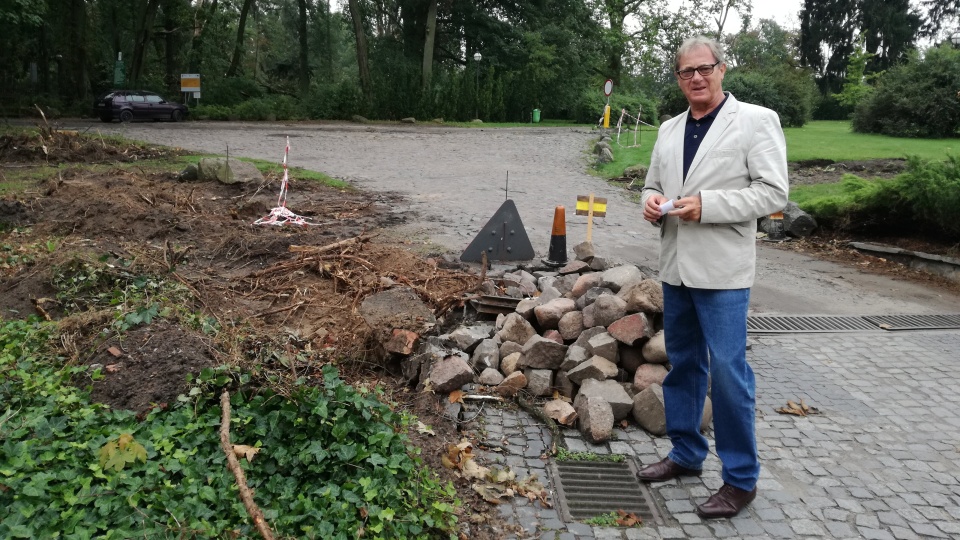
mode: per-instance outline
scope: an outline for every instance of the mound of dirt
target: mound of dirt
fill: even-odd
[[[71,362],[102,371],[102,378],[81,377],[75,384],[91,388],[93,399],[111,406],[143,413],[155,406],[164,407],[189,390],[188,374],[226,363],[280,375],[281,381],[318,375],[323,363],[336,362],[346,380],[358,385],[383,385],[389,397],[433,427],[434,436],[412,431],[410,436],[431,468],[457,486],[472,537],[487,540],[500,537],[503,526],[495,511],[463,480],[440,465],[440,455],[460,438],[456,423],[445,416],[435,395],[415,394],[383,363],[378,343],[357,309],[366,297],[398,284],[413,290],[444,324],[469,290],[478,286],[478,277],[413,253],[402,242],[390,239],[389,228],[404,219],[391,211],[396,197],[333,188],[292,178],[285,205],[316,225],[298,226],[253,225],[278,204],[280,168],[260,185],[227,185],[216,182],[183,182],[175,170],[158,172],[150,167],[89,168],[78,164],[126,162],[172,155],[170,149],[123,145],[48,130],[39,138],[0,138],[0,159],[23,172],[55,163],[63,164],[54,175],[32,181],[17,195],[0,198],[0,266],[0,313],[9,318],[36,315],[58,322],[63,356]],[[118,291],[133,283],[139,294],[150,294],[149,276],[181,283],[179,314],[154,314],[121,334],[114,327],[132,316],[103,301],[109,295],[121,306]],[[201,331],[205,326],[218,328],[217,334]]]

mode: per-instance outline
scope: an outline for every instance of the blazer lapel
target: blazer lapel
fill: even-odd
[[[687,178],[693,177],[694,172],[705,157],[720,140],[723,134],[733,121],[736,115],[738,104],[732,95],[728,94],[727,101],[714,121],[700,145],[688,171]],[[682,149],[681,151],[681,161],[682,159]]]

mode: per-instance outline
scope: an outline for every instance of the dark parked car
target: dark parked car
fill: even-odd
[[[138,90],[113,90],[100,95],[95,101],[93,107],[93,115],[100,118],[104,122],[110,122],[117,119],[123,122],[129,122],[135,120],[163,120],[182,121],[188,114],[189,110],[186,105],[166,100],[156,93]]]

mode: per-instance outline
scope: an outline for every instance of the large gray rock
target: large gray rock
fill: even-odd
[[[531,324],[525,319],[517,313],[509,313],[504,321],[503,327],[497,334],[502,343],[510,341],[521,344],[525,344],[532,336],[536,335],[536,332]]]
[[[587,351],[589,355],[593,355],[592,350],[589,344],[590,339],[599,334],[606,332],[606,328],[601,326],[593,326],[585,329],[576,340],[573,345],[581,347]]]
[[[601,282],[602,274],[594,272],[580,275],[571,292],[574,297],[578,298],[585,294],[590,289],[598,287]]]
[[[477,345],[482,341],[489,338],[493,335],[494,329],[492,325],[475,325],[469,326],[459,327],[447,336],[450,343],[455,347],[467,352],[472,352]]]
[[[627,313],[635,313],[639,312],[650,313],[663,313],[663,296],[661,284],[654,280],[650,279],[644,279],[638,283],[623,289],[617,295],[625,300],[627,305]]]
[[[590,288],[576,299],[576,309],[583,310],[594,303],[597,298],[605,294],[614,294],[611,289],[603,287],[594,287]]]
[[[503,396],[510,397],[514,396],[527,385],[527,380],[525,375],[520,371],[515,371],[507,376],[502,383],[500,383],[494,391]]]
[[[815,218],[801,209],[794,201],[788,201],[786,208],[783,210],[784,218],[783,220],[784,232],[790,236],[803,238],[810,235],[818,226]]]
[[[558,322],[557,328],[562,338],[567,341],[576,340],[584,330],[583,317],[582,312],[574,310],[563,315]]]
[[[621,343],[628,345],[635,345],[652,336],[654,333],[652,325],[644,313],[633,313],[622,318],[614,322],[608,326],[608,333]]]
[[[573,249],[577,260],[588,262],[596,255],[594,246],[592,242],[585,241],[574,246]]]
[[[565,315],[575,310],[575,301],[565,298],[557,298],[539,306],[534,309],[534,314],[541,329],[557,329],[560,319]]]
[[[476,369],[481,370],[489,368],[498,369],[500,362],[500,352],[497,342],[493,339],[484,339],[476,347],[471,358],[470,365]]]
[[[544,405],[544,411],[546,415],[563,425],[571,426],[575,423],[577,416],[575,409],[571,404],[563,400],[556,399],[548,402]]]
[[[458,356],[449,356],[440,361],[433,364],[429,377],[433,390],[439,394],[447,394],[462,387],[466,384],[473,382],[474,377],[473,372],[468,363]]]
[[[609,440],[612,434],[614,422],[614,416],[610,404],[600,397],[588,397],[579,401],[580,407],[575,409],[579,418],[579,428],[584,437],[592,443],[597,444]]]
[[[623,420],[629,416],[633,407],[633,401],[631,397],[625,390],[621,384],[613,380],[608,380],[600,381],[593,379],[589,379],[584,381],[575,400],[575,409],[576,407],[576,401],[588,397],[598,397],[602,398],[610,404],[614,417],[615,421]]]
[[[602,295],[589,307],[592,307],[593,322],[591,325],[587,319],[587,313],[584,314],[585,325],[606,327],[612,324],[626,315],[626,302],[622,299],[613,295]]]
[[[198,179],[202,181],[215,180],[225,184],[243,184],[253,182],[264,182],[264,177],[253,163],[232,158],[202,158],[198,164]]]
[[[633,416],[639,425],[651,434],[659,436],[666,434],[666,420],[662,386],[654,384],[634,396]],[[700,426],[701,431],[706,430],[712,420],[712,402],[708,396],[705,402],[704,410]]]
[[[515,352],[506,356],[501,359],[500,368],[501,372],[505,375],[510,375],[519,369],[519,362],[522,356],[522,352]]]
[[[515,312],[528,321],[533,319],[534,309],[541,304],[541,297],[535,297],[533,298],[525,298],[519,301],[515,309]],[[502,329],[502,324],[500,328]]]
[[[592,337],[588,342],[592,354],[606,359],[615,364],[618,362],[618,356],[619,346],[616,339],[607,332],[602,332]]]
[[[582,386],[585,380],[591,379],[602,380],[613,378],[618,374],[618,367],[612,362],[599,356],[593,356],[568,372],[568,376],[571,381]]]
[[[478,383],[490,386],[496,386],[503,382],[504,376],[497,369],[489,368],[485,368],[478,378]]]
[[[561,370],[567,372],[575,368],[587,360],[592,356],[582,347],[575,344],[568,347],[564,359],[559,368]]]
[[[549,369],[527,369],[523,372],[527,379],[527,389],[530,394],[534,396],[548,396],[552,395],[553,385],[553,370]]]
[[[662,329],[649,339],[642,347],[642,355],[647,363],[664,364],[668,362],[668,358],[665,346],[665,339]]]
[[[541,369],[555,369],[559,368],[564,358],[568,346],[556,342],[538,335],[534,335],[524,344],[520,361],[520,366]]]
[[[622,265],[610,269],[603,272],[601,286],[611,289],[615,293],[626,287],[639,282],[644,279],[642,272],[635,265]]]
[[[657,364],[644,364],[639,366],[634,374],[633,383],[633,387],[636,392],[640,392],[655,384],[661,386],[669,371],[663,365]]]

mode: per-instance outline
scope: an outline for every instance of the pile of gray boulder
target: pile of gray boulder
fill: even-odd
[[[541,402],[546,415],[564,425],[577,426],[591,442],[608,441],[616,424],[635,420],[641,427],[657,435],[665,434],[665,416],[661,384],[669,369],[662,331],[663,296],[660,284],[632,264],[606,268],[603,259],[594,256],[592,244],[584,243],[574,248],[578,259],[558,269],[504,271],[488,285],[520,298],[514,311],[498,315],[496,321],[477,322],[422,341],[416,352],[401,362],[405,376],[422,387],[444,395],[468,385],[478,385],[504,397],[523,392]],[[711,420],[711,408],[708,400],[703,422],[704,428]]]

